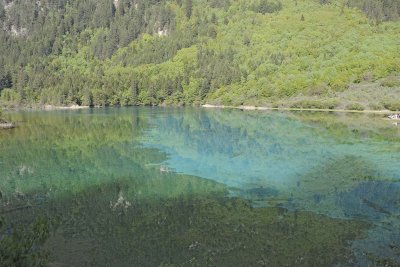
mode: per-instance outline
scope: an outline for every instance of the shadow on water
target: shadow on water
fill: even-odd
[[[353,249],[357,257],[357,265],[362,266],[374,265],[397,266],[400,259],[400,186],[400,181],[382,175],[375,164],[362,157],[346,156],[330,162],[305,174],[291,195],[291,201],[281,205],[291,210],[295,209],[308,210],[327,215],[333,218],[347,218],[360,220],[374,224],[364,239],[354,242]]]
[[[183,266],[311,266],[332,265],[338,263],[350,263],[354,261],[349,242],[361,237],[363,229],[368,229],[368,224],[358,221],[335,219],[309,212],[292,212],[279,208],[254,208],[245,200],[238,198],[228,198],[224,192],[194,193],[183,192],[175,197],[160,198],[156,197],[139,198],[137,189],[131,190],[132,185],[128,179],[89,188],[81,192],[57,199],[47,201],[27,211],[15,210],[7,219],[19,222],[24,221],[28,222],[39,216],[53,217],[57,227],[44,246],[38,247],[44,251],[38,257],[43,257],[50,253],[48,257],[49,266]],[[197,186],[196,180],[203,184],[202,179],[191,177],[193,186]],[[30,265],[30,258],[26,258],[26,265]],[[215,188],[211,181],[209,186]]]
[[[0,136],[0,176],[2,229],[0,233],[0,265],[15,266],[42,266],[46,261],[48,266],[343,266],[376,264],[394,266],[398,263],[399,219],[399,187],[391,163],[397,161],[398,153],[390,147],[397,146],[395,132],[382,130],[389,138],[355,127],[353,118],[347,127],[342,117],[317,118],[307,115],[272,113],[246,113],[238,111],[207,111],[191,109],[169,109],[135,108],[131,109],[113,109],[72,112],[26,113],[14,115],[16,119],[26,121],[24,126]],[[327,125],[336,121],[340,127]]]

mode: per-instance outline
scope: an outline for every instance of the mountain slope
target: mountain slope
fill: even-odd
[[[206,102],[235,105],[241,104],[310,106],[334,108],[344,104],[360,105],[359,96],[354,103],[343,100],[350,90],[357,92],[357,84],[376,83],[377,96],[372,102],[362,103],[362,108],[382,108],[390,105],[396,109],[399,102],[400,42],[399,1],[370,1],[353,0],[344,5],[339,1],[272,1],[258,0],[248,1],[164,0],[142,1],[138,0],[98,1],[47,0],[34,3],[22,0],[4,1],[0,12],[4,29],[0,34],[0,88],[3,102],[18,104],[46,103],[61,105],[77,104],[88,105],[181,104],[197,104]],[[359,90],[361,95],[375,89]]]

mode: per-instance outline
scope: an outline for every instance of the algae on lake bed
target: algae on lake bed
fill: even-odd
[[[34,249],[49,251],[50,265],[127,266],[182,266],[264,266],[319,266],[378,265],[382,262],[398,264],[400,241],[399,176],[396,165],[400,158],[398,148],[399,134],[392,127],[372,118],[371,124],[380,126],[374,130],[365,125],[357,126],[359,115],[345,115],[268,112],[243,112],[236,110],[207,111],[187,108],[131,108],[19,113],[7,114],[15,121],[21,121],[21,127],[0,134],[0,189],[2,197],[0,211],[5,223],[0,235],[7,239],[19,225],[29,229],[38,218],[47,218],[54,232],[43,246],[39,244]]]
[[[115,207],[115,202],[110,203],[110,199],[116,200],[120,198],[126,184],[113,183],[90,189],[61,200],[55,200],[47,203],[29,214],[36,216],[42,213],[57,217],[59,221],[59,227],[46,243],[44,249],[50,252],[49,262],[54,265],[61,263],[68,265],[113,266],[278,266],[309,266],[332,265],[339,263],[350,263],[354,261],[350,242],[362,237],[369,224],[360,221],[335,219],[309,212],[296,211],[290,212],[282,208],[254,208],[246,201],[236,198],[228,198],[220,193],[193,195],[184,193],[180,197],[164,199],[159,198],[140,200],[123,192],[124,199],[129,199],[130,206],[125,201]],[[23,211],[15,211],[12,216],[13,220],[26,216]]]

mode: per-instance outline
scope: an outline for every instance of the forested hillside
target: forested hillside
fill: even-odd
[[[385,108],[400,109],[400,0],[192,0],[0,0],[0,82],[1,104],[14,106],[47,104],[60,105],[141,105],[214,103],[233,105],[250,104],[280,106],[286,102],[295,107],[335,108],[340,105],[340,97],[348,99],[354,91],[361,91],[348,105],[355,109]],[[365,104],[362,100],[364,94],[371,94],[374,101]],[[368,89],[359,90],[363,85]]]

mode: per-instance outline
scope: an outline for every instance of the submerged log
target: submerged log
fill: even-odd
[[[14,212],[24,210],[33,208],[33,206],[31,205],[27,205],[25,206],[21,206],[12,208],[0,209],[0,213],[1,215]]]

